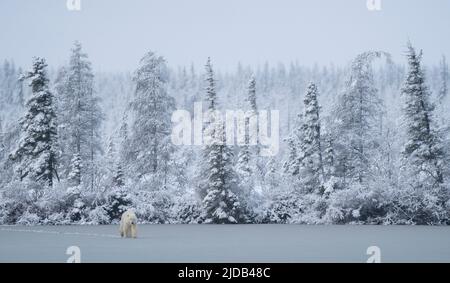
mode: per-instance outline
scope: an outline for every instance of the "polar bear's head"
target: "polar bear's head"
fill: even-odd
[[[127,222],[131,224],[132,225],[136,225],[137,223],[137,219],[135,213],[131,210],[127,211],[126,214]]]

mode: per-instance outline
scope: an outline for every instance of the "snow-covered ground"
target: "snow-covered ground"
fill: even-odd
[[[140,225],[137,239],[121,239],[118,234],[118,226],[106,225],[104,226],[37,226],[33,227],[15,226],[0,226],[0,262],[65,262],[70,256],[65,254],[68,246],[78,246],[81,250],[81,262],[88,262],[364,262],[370,257],[366,253],[368,246],[378,246],[381,251],[381,262],[450,262],[450,227],[412,226],[314,226],[292,225]]]

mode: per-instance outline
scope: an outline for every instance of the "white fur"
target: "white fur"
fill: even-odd
[[[137,218],[135,214],[132,210],[127,210],[127,211],[123,213],[121,218],[120,225],[120,233],[121,237],[129,237],[136,238],[137,236]]]

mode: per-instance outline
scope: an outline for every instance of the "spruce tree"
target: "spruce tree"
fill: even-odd
[[[292,132],[286,139],[288,154],[286,161],[283,164],[283,170],[286,174],[294,176],[298,176],[300,167],[300,156],[299,154],[301,129],[303,128],[303,115],[299,114],[295,122],[295,126]]]
[[[331,134],[325,133],[323,138],[324,142],[323,159],[323,165],[325,173],[325,177],[328,178],[334,175],[334,160],[335,156],[334,149],[334,143],[333,138]]]
[[[408,163],[414,175],[425,175],[432,178],[435,184],[443,184],[443,179],[442,164],[444,153],[438,134],[434,131],[432,118],[434,108],[430,101],[430,94],[425,83],[425,79],[421,64],[422,53],[417,54],[415,50],[409,42],[407,55],[408,61],[409,71],[404,85],[401,91],[402,95],[405,99],[404,113],[407,130],[407,141],[404,146],[403,153],[405,159]]]
[[[230,148],[224,144],[225,138],[224,124],[219,121],[210,124],[207,133],[211,135],[212,139],[211,144],[209,147],[207,159],[208,169],[206,172],[207,186],[206,195],[203,199],[203,210],[202,217],[205,223],[225,224],[226,223],[237,223],[243,221],[242,216],[241,205],[235,192],[238,181],[232,167],[232,152]]]
[[[299,159],[299,175],[302,187],[308,192],[323,193],[324,171],[322,154],[321,133],[321,128],[319,112],[320,108],[317,100],[318,92],[316,85],[314,83],[310,83],[307,88],[304,100],[304,108],[303,123],[300,132],[300,138]]]
[[[257,112],[258,108],[257,110],[256,92],[256,80],[254,76],[252,76],[248,84],[248,96],[247,100],[250,106],[250,108],[253,112]]]
[[[233,168],[233,155],[231,150],[226,144],[224,124],[222,120],[218,117],[213,117],[217,106],[217,97],[215,87],[214,75],[210,59],[209,57],[206,66],[206,76],[205,80],[206,84],[206,99],[208,103],[208,110],[210,119],[205,128],[205,135],[208,139],[208,143],[204,146],[203,153],[202,174],[206,175],[200,185],[200,189],[199,193],[202,198],[203,209],[201,217],[205,223],[235,223],[242,222],[244,218],[240,203],[236,194],[238,180]]]
[[[258,145],[254,146],[250,146],[249,127],[249,121],[251,117],[255,117],[257,115],[256,92],[256,81],[254,77],[249,80],[248,87],[247,96],[246,100],[248,104],[248,109],[250,109],[250,117],[245,117],[245,132],[244,145],[240,146],[239,149],[237,167],[237,171],[242,178],[248,179],[254,172],[254,166],[257,162],[251,162],[256,159],[259,152],[256,148],[259,148]]]
[[[261,173],[259,161],[259,145],[250,145],[250,120],[253,119],[257,121],[258,112],[256,98],[256,80],[253,75],[248,82],[247,91],[247,96],[245,100],[247,104],[245,108],[246,116],[244,120],[245,132],[244,141],[244,145],[239,146],[238,159],[237,157],[236,172],[239,177],[239,188],[240,188],[238,196],[242,207],[245,207],[245,213],[250,219],[256,216],[254,212],[258,204],[256,199],[258,194],[254,188],[258,186],[258,182],[264,177]],[[256,125],[256,135],[258,132],[258,125]]]
[[[68,180],[72,186],[79,186],[81,183],[81,175],[82,163],[81,156],[78,154],[74,154],[74,155],[71,161],[71,169],[68,175]]]
[[[242,145],[241,147],[240,145],[238,156],[236,172],[240,175],[241,179],[245,179],[250,177],[252,174],[252,169],[250,166],[250,157],[251,155],[250,150],[248,145]]]
[[[402,166],[404,189],[405,193],[397,200],[402,210],[401,216],[417,224],[444,223],[448,217],[444,208],[449,198],[448,188],[445,187],[443,170],[445,154],[440,135],[435,129],[433,122],[433,106],[430,102],[430,94],[425,82],[425,77],[421,65],[422,51],[418,54],[409,42],[407,55],[409,68],[406,80],[401,92],[405,102],[403,111],[406,128],[406,140],[402,152],[403,157]]]
[[[129,135],[128,117],[127,113],[124,113],[122,117],[122,121],[118,132],[118,145],[119,143],[118,154],[119,155],[118,160],[123,164],[127,164],[131,159],[130,154],[131,156],[132,151],[129,147],[130,138]]]
[[[46,71],[47,64],[43,58],[34,58],[32,69],[23,76],[23,79],[30,80],[29,85],[31,88],[32,94],[26,104],[27,112],[20,122],[22,128],[21,137],[18,148],[9,156],[18,163],[16,170],[21,180],[27,177],[40,181],[49,186],[53,186],[53,179],[57,172],[57,161],[54,146],[57,137],[56,122],[56,117],[54,107],[53,95],[50,91],[48,86],[49,82]]]
[[[116,187],[120,187],[124,186],[125,182],[124,181],[124,173],[121,165],[119,164],[116,165],[115,173],[113,177],[113,183]]]
[[[208,57],[207,62],[205,66],[206,71],[206,75],[205,79],[206,85],[205,92],[206,90],[206,101],[208,105],[208,111],[215,111],[217,107],[217,103],[216,84],[214,74],[210,57]]]

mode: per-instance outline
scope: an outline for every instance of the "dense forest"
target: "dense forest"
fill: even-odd
[[[12,60],[5,60],[0,69],[0,224],[47,225],[117,223],[123,211],[132,207],[142,223],[284,223],[307,224],[404,224],[446,225],[450,222],[449,120],[449,72],[445,57],[431,66],[422,65],[422,52],[407,43],[403,62],[394,62],[388,52],[370,51],[358,55],[346,66],[304,66],[299,62],[278,65],[246,66],[239,64],[234,72],[221,72],[213,66],[214,58],[205,58],[205,68],[171,67],[162,56],[151,51],[143,55],[134,72],[97,72],[77,41],[67,55],[65,66],[48,66],[44,58],[30,58],[30,66],[16,66]],[[183,108],[193,114],[195,102],[203,102],[203,109],[209,112],[228,109],[243,109],[255,115],[264,110],[280,110],[280,150],[275,156],[262,156],[260,144],[226,145],[223,123],[204,123],[204,130],[213,142],[205,145],[174,145],[171,140],[173,111]]]

